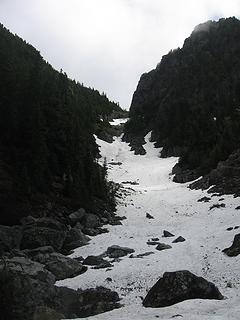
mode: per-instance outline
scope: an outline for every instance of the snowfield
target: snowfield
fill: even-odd
[[[114,262],[114,267],[110,270],[89,268],[87,272],[72,279],[67,279],[57,282],[59,286],[67,286],[74,289],[104,286],[118,292],[124,307],[113,311],[86,318],[93,320],[142,320],[165,319],[210,320],[240,320],[240,256],[230,258],[222,253],[222,249],[230,246],[234,237],[240,230],[226,231],[226,228],[240,224],[240,211],[235,209],[239,204],[239,199],[228,195],[223,197],[213,196],[209,202],[196,202],[204,196],[209,196],[206,192],[189,190],[186,184],[177,184],[172,181],[171,170],[177,161],[174,157],[165,159],[159,158],[160,150],[153,147],[153,143],[149,141],[150,133],[145,137],[147,154],[143,156],[137,155],[130,151],[130,147],[119,138],[115,138],[112,144],[96,139],[100,148],[102,157],[107,159],[109,169],[108,178],[119,183],[124,182],[120,191],[122,195],[118,202],[117,214],[128,218],[119,226],[107,226],[109,233],[93,237],[89,245],[76,249],[72,257],[102,254],[109,246],[114,245],[126,246],[135,250],[134,255],[147,252],[155,253],[141,258],[122,257],[120,262]],[[143,308],[141,299],[146,296],[147,292],[166,271],[176,271],[187,270],[214,283],[226,298],[220,301],[216,300],[189,300],[164,308]],[[157,237],[161,243],[171,244],[172,249],[161,251],[157,251],[154,246],[147,245],[147,241]],[[167,230],[174,234],[174,238],[162,238],[163,230]],[[225,203],[226,207],[209,210],[210,206],[219,203]],[[181,234],[187,241],[180,243],[171,243]],[[146,213],[151,214],[155,219],[146,219]],[[111,277],[112,281],[106,280]]]

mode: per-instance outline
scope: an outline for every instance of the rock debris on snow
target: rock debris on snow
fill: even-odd
[[[218,289],[213,283],[209,282],[202,277],[198,277],[190,272],[186,270],[183,271],[169,272],[164,273],[162,278],[159,279],[156,284],[152,287],[143,301],[143,306],[148,307],[164,307],[168,306],[190,299],[215,299],[220,300],[224,298]]]
[[[172,237],[175,235],[170,232],[166,230],[164,230],[163,233],[163,237]]]

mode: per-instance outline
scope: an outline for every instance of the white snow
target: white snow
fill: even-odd
[[[112,126],[116,126],[127,122],[129,119],[127,118],[121,118],[117,119],[112,119],[114,120],[109,122]]]
[[[236,226],[239,221],[239,211],[234,208],[239,205],[239,199],[231,196],[223,196],[224,200],[219,202],[219,197],[212,197],[209,203],[197,202],[199,198],[210,195],[202,191],[189,190],[186,184],[177,184],[172,181],[171,170],[178,159],[173,157],[165,159],[159,157],[160,149],[153,148],[153,143],[149,142],[150,133],[145,138],[147,143],[144,147],[148,153],[144,156],[136,155],[130,151],[130,147],[119,138],[115,138],[112,144],[96,139],[100,148],[102,157],[106,157],[107,162],[121,162],[121,165],[109,165],[109,171],[108,178],[116,182],[136,181],[137,185],[123,184],[122,193],[127,192],[119,201],[117,209],[118,215],[127,217],[122,226],[108,226],[109,233],[93,237],[89,245],[76,249],[72,257],[102,254],[109,246],[114,244],[134,248],[136,254],[152,251],[154,254],[138,259],[123,257],[120,262],[115,262],[111,271],[90,269],[85,273],[72,279],[67,279],[57,282],[59,286],[65,285],[73,289],[101,286],[107,287],[118,292],[125,307],[87,318],[93,320],[134,320],[167,319],[208,320],[240,320],[240,256],[230,258],[223,254],[221,250],[231,245],[235,234],[239,233],[239,230],[226,231],[227,227]],[[141,299],[158,279],[167,271],[173,271],[186,269],[215,283],[226,298],[220,301],[212,300],[190,300],[165,308],[143,308]],[[147,246],[146,241],[154,237],[158,237],[160,241],[172,245],[172,249],[163,251],[157,251],[154,246]],[[175,238],[162,238],[163,229],[174,233]],[[209,209],[214,203],[225,203],[227,208]],[[187,240],[182,243],[171,244],[176,237],[181,235]],[[146,218],[147,211],[155,218],[150,220]],[[112,278],[112,282],[105,281],[107,277]]]

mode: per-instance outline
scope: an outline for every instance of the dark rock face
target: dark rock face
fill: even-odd
[[[180,160],[178,166],[174,168],[174,181],[183,183],[194,180],[206,174],[216,167],[218,162],[224,160],[235,150],[239,148],[239,135],[240,131],[239,116],[239,108],[240,94],[238,89],[240,77],[235,71],[236,66],[240,67],[240,60],[237,53],[240,47],[239,41],[240,27],[240,21],[234,17],[226,19],[221,19],[217,22],[211,21],[195,29],[185,41],[183,47],[171,51],[165,55],[155,69],[142,75],[134,93],[129,113],[130,118],[125,127],[124,140],[128,142],[135,148],[135,139],[141,141],[147,132],[152,131],[152,138],[158,147],[162,147],[161,157],[178,156]]]
[[[229,156],[227,160],[218,163],[217,168],[214,169],[208,174],[199,180],[195,182],[190,185],[190,189],[201,189],[205,190],[209,188],[208,193],[218,193],[219,195],[226,194],[233,194],[236,196],[240,196],[240,149],[238,149]]]
[[[159,243],[156,248],[156,249],[160,251],[168,249],[171,249],[172,247],[170,245],[162,243]]]
[[[220,300],[224,298],[223,297],[217,287],[213,283],[209,282],[203,278],[195,275],[188,271],[178,271],[174,272],[167,272],[163,274],[163,277],[158,280],[156,284],[152,287],[143,301],[143,305],[146,307],[164,307],[172,305],[188,299],[216,299]]]
[[[56,220],[49,218],[41,218],[36,220],[33,224],[25,225],[23,229],[23,236],[21,242],[21,249],[32,249],[45,246],[52,246],[58,252],[62,247],[67,233],[67,227]]]
[[[134,151],[134,154],[137,155],[145,155],[146,153],[146,151],[143,146],[146,143],[143,137],[145,136],[143,133],[143,136],[137,136],[133,134],[127,133],[125,133],[122,140],[126,142],[131,142],[131,151]],[[145,134],[147,134],[147,132],[145,129]]]
[[[117,245],[114,245],[110,247],[109,246],[106,252],[107,255],[111,258],[117,258],[125,256],[129,254],[130,253],[136,252],[134,251],[136,250],[125,247],[121,247]]]
[[[199,175],[198,171],[179,167],[179,165],[177,164],[173,167],[172,174],[174,174],[173,181],[179,183],[184,183],[195,180],[196,179],[200,176]]]
[[[224,249],[223,251],[226,255],[230,256],[230,257],[239,255],[240,253],[240,234],[236,234],[238,235],[235,235],[232,245],[228,248]]]

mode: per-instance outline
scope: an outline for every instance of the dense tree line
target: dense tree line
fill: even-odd
[[[93,134],[99,121],[111,115],[114,110],[120,112],[121,108],[116,104],[109,101],[105,94],[100,94],[96,90],[87,88],[69,79],[65,73],[56,71],[43,59],[38,51],[17,36],[10,33],[4,26],[0,24],[0,165],[0,223],[15,223],[22,216],[30,213],[37,199],[50,198],[52,203],[64,198],[75,207],[82,206],[92,210],[97,198],[106,203],[113,201],[106,178],[106,171],[97,163],[98,149]]]
[[[240,136],[240,21],[234,17],[226,19],[221,19],[217,22],[210,21],[195,28],[190,37],[185,40],[183,47],[172,51],[162,58],[156,69],[142,76],[135,92],[130,110],[130,120],[126,127],[125,139],[131,142],[132,136],[140,136],[148,131],[153,130],[152,137],[158,145],[163,147],[162,156],[181,156],[179,165],[183,168],[194,169],[198,175],[204,174],[216,166],[219,161],[226,159],[233,150],[239,148]]]

